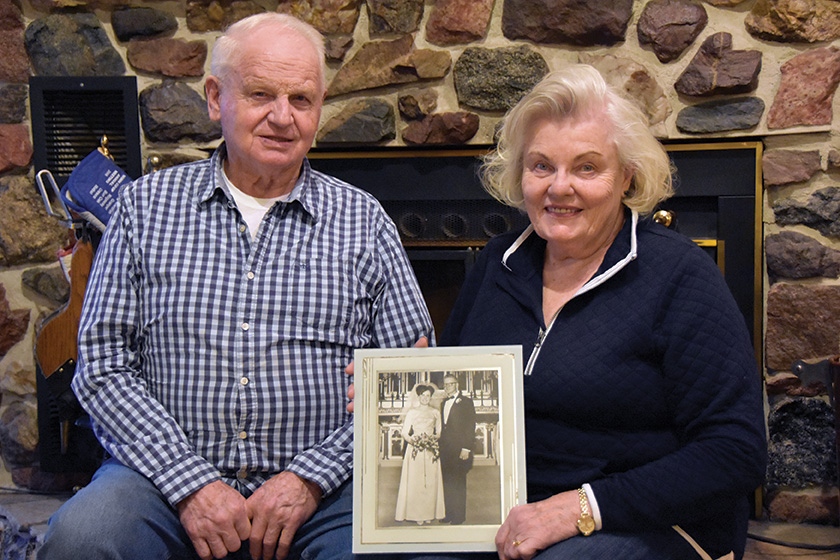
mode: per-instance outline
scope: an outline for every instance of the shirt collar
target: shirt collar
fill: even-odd
[[[621,230],[609,248],[603,262],[594,276],[575,295],[579,295],[596,287],[608,280],[637,256],[637,229],[639,216],[637,211],[625,209],[625,222]],[[541,276],[545,247],[545,241],[535,234],[533,225],[529,225],[505,252],[502,258],[502,265],[511,272],[519,272],[526,276],[530,276],[538,272]]]
[[[306,212],[316,219],[320,213],[323,203],[323,196],[313,179],[313,171],[309,163],[308,159],[304,158],[298,179],[292,191],[286,201],[288,203],[298,202]],[[226,147],[223,142],[214,152],[211,157],[211,168],[213,172],[212,179],[203,188],[199,195],[199,199],[201,203],[209,202],[217,192],[221,192],[226,199],[232,201],[232,197],[225,184],[222,174],[222,165],[226,155]]]

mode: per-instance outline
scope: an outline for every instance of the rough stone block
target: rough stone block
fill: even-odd
[[[561,43],[585,46],[602,45],[613,45],[624,40],[633,9],[634,0],[544,0],[537,2],[530,0],[506,0],[503,7],[502,28],[505,37],[512,40],[521,39],[531,40],[537,43]]]
[[[765,107],[764,101],[756,97],[740,97],[736,98],[728,98],[706,102],[685,108],[678,114],[676,124],[678,129],[685,133],[712,133],[736,130],[746,130],[756,127],[759,123]]]
[[[474,108],[492,111],[505,111],[513,106],[547,74],[549,69],[545,59],[538,53],[525,46],[493,49],[474,47],[465,49],[454,65],[453,71],[457,96],[460,103]]]
[[[772,41],[797,43],[804,42],[809,43],[832,40],[840,37],[840,9],[838,9],[836,0],[810,0],[806,1],[788,0],[758,0],[744,20],[747,32],[759,38]]]
[[[824,125],[832,122],[832,101],[840,79],[840,49],[829,47],[804,52],[784,63],[781,68],[782,80],[768,113],[767,125],[771,130],[801,125]]]
[[[666,63],[678,58],[682,53],[699,35],[705,27],[708,21],[708,17],[704,8],[700,5],[688,0],[652,0],[644,6],[637,25],[637,32],[640,44],[645,45],[650,45],[659,60]]]
[[[821,359],[838,353],[838,336],[840,336],[840,286],[822,285],[802,285],[780,282],[770,287],[767,299],[767,323],[765,339],[765,357],[767,367],[780,371],[790,371],[794,360]]]
[[[317,136],[318,143],[334,143],[371,144],[393,139],[396,135],[394,107],[389,103],[379,99],[359,99],[351,102],[337,115],[324,124]]]
[[[770,235],[765,240],[765,252],[768,272],[772,280],[779,278],[797,279],[818,277],[833,278],[840,276],[840,251],[827,247],[812,237],[793,231],[786,231]]]
[[[480,119],[475,113],[461,112],[433,114],[420,121],[411,122],[402,132],[403,140],[409,144],[442,145],[456,145],[465,143],[477,133]]]
[[[681,94],[693,96],[710,96],[714,95],[747,93],[756,89],[761,68],[762,54],[758,51],[732,50],[732,38],[729,33],[721,32],[710,36],[703,43],[700,49],[676,82],[674,88]]]
[[[25,33],[26,48],[29,54],[33,67],[38,75],[51,76],[109,76],[124,75],[125,65],[121,57],[114,48],[96,16],[91,13],[49,14],[33,21],[27,27]]]
[[[142,71],[161,74],[170,77],[198,77],[204,75],[204,67],[208,52],[207,43],[201,40],[189,41],[183,39],[165,38],[157,39],[134,39],[129,42],[127,52],[128,61],[135,68]]]
[[[807,181],[820,170],[820,155],[818,150],[806,151],[777,149],[768,151],[763,154],[762,161],[763,182],[766,187],[776,186]]]
[[[486,36],[493,8],[494,0],[438,0],[433,7],[426,25],[426,39],[434,44],[445,45],[450,45],[480,40]]]

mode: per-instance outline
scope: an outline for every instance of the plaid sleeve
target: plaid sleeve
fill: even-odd
[[[435,344],[434,329],[422,294],[411,266],[399,238],[395,225],[387,218],[378,230],[377,245],[377,254],[382,258],[382,269],[385,275],[384,288],[374,303],[372,346],[381,348],[410,347],[422,336],[427,336],[430,347]]]
[[[84,301],[79,338],[79,360],[72,387],[83,407],[91,416],[97,436],[105,449],[118,460],[149,478],[173,505],[202,486],[219,478],[219,472],[208,462],[196,454],[176,421],[152,395],[141,373],[142,339],[137,327],[140,298],[138,275],[139,258],[132,246],[131,189],[127,188],[121,194],[120,205],[98,249]]]

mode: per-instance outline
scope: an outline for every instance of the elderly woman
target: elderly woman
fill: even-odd
[[[643,113],[608,87],[596,69],[578,64],[548,75],[506,115],[497,149],[485,162],[483,177],[486,189],[501,201],[526,211],[531,223],[525,230],[499,236],[486,245],[466,282],[441,338],[441,345],[522,344],[527,361],[524,373],[528,504],[513,508],[497,534],[499,558],[578,559],[606,558],[673,559],[739,557],[743,554],[749,506],[748,496],[761,482],[766,453],[759,375],[745,323],[715,263],[690,240],[643,217],[671,193],[670,166],[666,152],[650,132]]]

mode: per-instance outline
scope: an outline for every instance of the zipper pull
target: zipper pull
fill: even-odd
[[[547,329],[540,328],[538,336],[531,354],[529,358],[528,362],[524,371],[525,376],[531,375],[533,368],[535,362],[538,356],[540,348],[547,333]]]
[[[535,345],[535,350],[540,348],[544,339],[546,335],[546,329],[540,328],[540,329]]]

